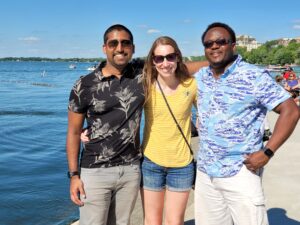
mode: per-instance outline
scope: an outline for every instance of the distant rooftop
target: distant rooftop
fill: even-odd
[[[261,47],[261,43],[258,43],[254,37],[247,35],[237,35],[236,39],[237,41],[236,40],[236,45],[242,47],[246,47],[247,51],[252,51],[250,50],[255,49],[259,47],[260,45]]]
[[[298,43],[300,43],[300,37],[297,37],[293,38],[284,38],[278,39],[278,44],[286,46],[293,40],[294,40]]]

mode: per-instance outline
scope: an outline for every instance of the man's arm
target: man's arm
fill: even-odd
[[[209,65],[208,61],[188,61],[190,62],[185,62],[185,64],[187,67],[190,75],[192,75],[199,71],[201,69],[199,68],[205,67]]]
[[[71,172],[78,171],[78,163],[80,147],[80,136],[85,116],[82,114],[76,113],[69,111],[68,114],[68,128],[66,146],[67,155],[69,170]],[[82,181],[81,181],[79,176],[75,175],[77,176],[73,176],[70,180],[70,196],[72,201],[76,204],[80,206],[84,204],[81,200],[80,202],[79,194],[83,196],[85,196],[83,185]]]
[[[266,146],[267,147],[271,149],[275,152],[288,138],[292,133],[297,124],[298,121],[300,116],[300,112],[299,109],[293,100],[290,98],[279,105],[272,111],[274,111],[279,114],[280,114],[277,120],[274,128],[273,133]]]
[[[292,133],[299,119],[300,115],[300,110],[291,98],[276,106],[273,111],[280,114],[277,120],[271,137],[266,145],[266,147],[271,149],[274,152],[285,142]],[[267,164],[269,160],[269,157],[265,155],[263,151],[258,151],[247,156],[244,163],[249,170],[255,171],[260,168]]]

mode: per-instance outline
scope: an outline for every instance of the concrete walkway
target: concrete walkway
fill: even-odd
[[[300,225],[300,122],[294,132],[286,143],[277,151],[275,155],[268,164],[265,169],[263,180],[263,184],[267,201],[266,204],[268,211],[269,221],[270,225]],[[131,220],[131,225],[143,225],[143,214],[140,196],[136,204]],[[192,190],[191,192],[185,216],[185,221],[184,225],[194,225],[194,205],[193,201],[194,193]],[[278,115],[272,112],[268,114],[268,118],[270,125],[272,131]],[[192,144],[193,149],[197,149],[197,138],[193,138]],[[77,225],[80,223],[77,222],[72,225]]]

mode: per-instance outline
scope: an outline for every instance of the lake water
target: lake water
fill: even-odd
[[[68,224],[78,217],[78,210],[69,199],[69,181],[66,175],[68,169],[66,160],[65,147],[65,141],[67,125],[67,112],[68,96],[73,84],[79,76],[88,72],[86,68],[93,64],[80,63],[75,70],[68,69],[69,63],[37,62],[0,62],[0,123],[1,129],[0,134],[1,140],[0,175],[1,179],[0,192],[1,197],[0,206],[0,224],[8,225],[33,224],[57,225]]]
[[[69,181],[66,175],[68,169],[66,160],[65,147],[65,141],[67,126],[67,108],[69,93],[75,81],[82,75],[87,74],[87,68],[94,64],[88,63],[77,63],[77,69],[69,70],[69,63],[57,62],[0,62],[0,136],[1,140],[0,145],[1,154],[0,161],[0,176],[1,180],[0,191],[0,224],[7,225],[64,225],[69,224],[78,218],[78,208],[72,204],[69,198]],[[300,67],[295,70],[299,75]]]

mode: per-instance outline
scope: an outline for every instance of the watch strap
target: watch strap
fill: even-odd
[[[78,172],[80,171],[74,171],[72,172],[68,171],[67,176],[68,174],[68,178],[72,178],[73,176],[77,176],[78,174],[78,177],[80,173]]]

